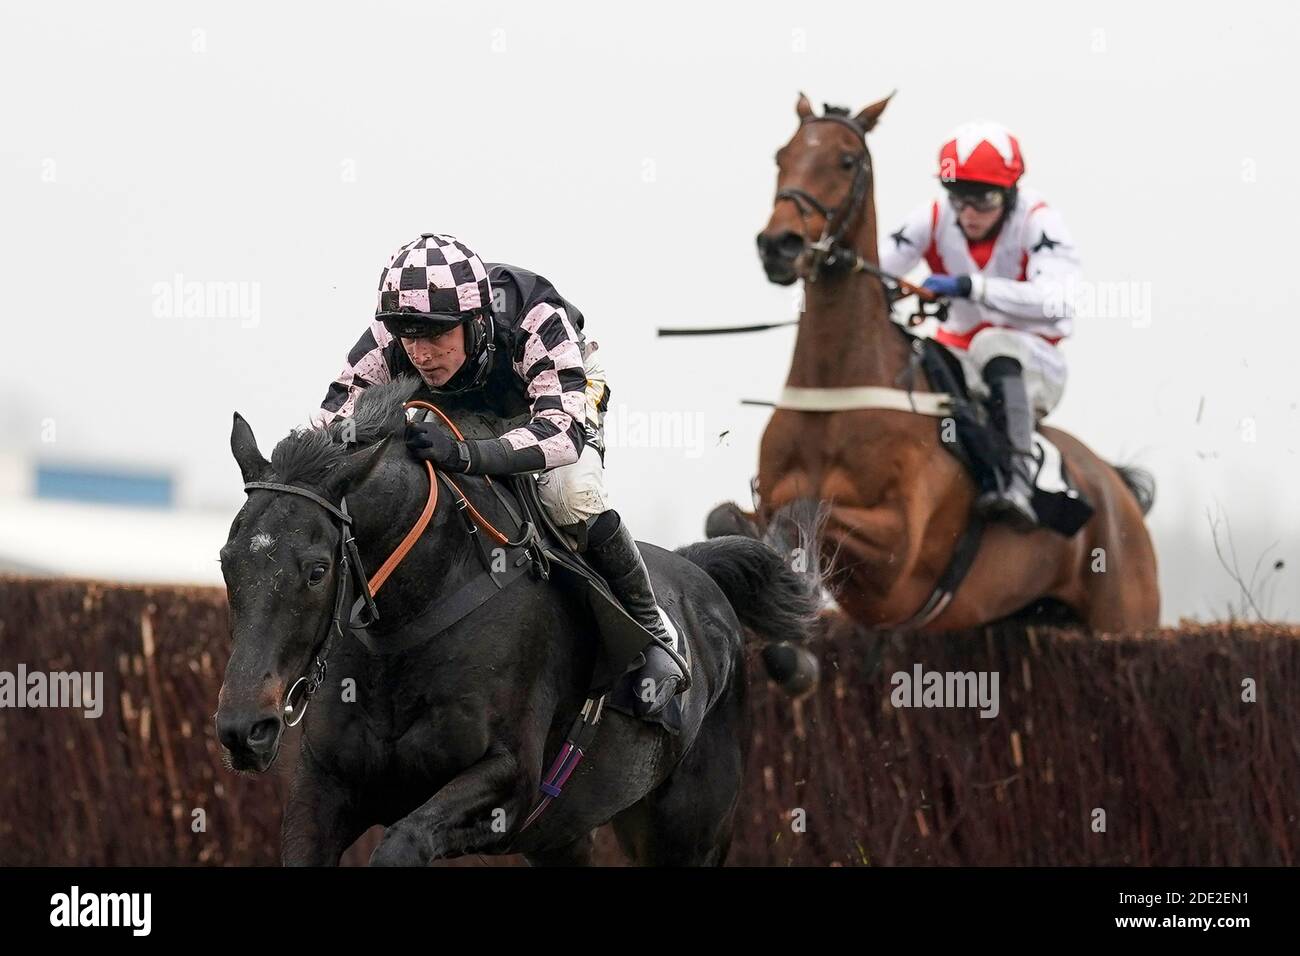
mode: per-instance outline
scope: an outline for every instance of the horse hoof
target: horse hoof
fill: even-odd
[[[738,535],[756,539],[761,537],[757,526],[751,516],[741,510],[735,503],[728,502],[717,506],[708,514],[705,523],[705,536],[710,539],[732,535]]]
[[[396,827],[388,827],[382,840],[372,853],[368,865],[374,867],[424,866],[425,862],[416,844],[415,840]]]
[[[769,676],[791,696],[797,698],[810,693],[816,686],[819,680],[820,666],[816,656],[806,648],[787,643],[768,644],[763,648],[762,657]]]

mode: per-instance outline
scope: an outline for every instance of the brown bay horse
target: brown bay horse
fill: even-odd
[[[1109,632],[1148,629],[1158,625],[1159,601],[1154,549],[1146,528],[1136,470],[1115,468],[1059,428],[1040,429],[1060,448],[1067,470],[1096,511],[1080,531],[1068,538],[1044,528],[1022,533],[998,523],[988,524],[967,575],[941,612],[921,625],[914,618],[933,593],[970,519],[977,486],[962,465],[943,446],[935,418],[886,406],[812,412],[778,405],[762,437],[754,514],[731,507],[731,523],[770,537],[774,521],[799,509],[817,514],[816,553],[839,605],[855,623],[872,628],[910,626],[927,631],[957,630],[1001,619],[1045,601],[1060,606],[1090,629]],[[800,127],[777,155],[778,191],[772,214],[758,241],[768,279],[785,285],[803,278],[805,301],[786,389],[898,388],[909,367],[910,341],[891,320],[885,286],[871,268],[878,264],[876,220],[867,133],[875,126],[889,98],[857,113],[817,115],[802,94],[797,105]],[[831,244],[858,260],[854,269],[823,269]],[[931,390],[922,373],[910,385],[919,392]]]

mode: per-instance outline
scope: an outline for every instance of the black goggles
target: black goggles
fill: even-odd
[[[398,338],[415,339],[436,337],[443,334],[473,318],[476,313],[386,313],[375,316],[384,325],[391,335]]]
[[[1005,203],[1005,192],[997,187],[991,187],[986,189],[968,190],[948,190],[948,196],[949,202],[955,211],[959,212],[968,207],[978,212],[991,212],[1002,208]]]

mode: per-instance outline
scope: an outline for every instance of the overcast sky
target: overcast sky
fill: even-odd
[[[771,211],[775,150],[793,133],[796,92],[856,109],[898,88],[871,142],[882,227],[933,195],[935,153],[946,132],[966,118],[999,119],[1021,137],[1029,182],[1059,208],[1076,237],[1089,280],[1138,292],[1128,315],[1081,318],[1067,346],[1072,377],[1054,419],[1109,458],[1152,468],[1160,486],[1151,524],[1160,554],[1166,618],[1222,615],[1236,590],[1214,556],[1207,510],[1230,521],[1240,564],[1286,562],[1271,578],[1271,615],[1299,618],[1297,321],[1293,266],[1300,143],[1283,97],[1297,88],[1295,8],[1283,5],[986,4],[698,4],[369,3],[338,14],[326,3],[8,4],[1,17],[0,291],[8,372],[0,383],[0,438],[9,450],[44,459],[174,468],[184,504],[234,513],[243,495],[227,446],[232,409],[248,417],[265,451],[315,408],[372,311],[377,273],[394,248],[424,231],[453,232],[489,260],[513,262],[543,273],[583,310],[611,377],[614,445],[642,424],[668,429],[671,447],[613,447],[608,458],[610,487],[637,536],[671,546],[699,537],[705,512],[721,499],[746,500],[767,411],[739,406],[741,397],[772,398],[787,372],[794,331],[691,341],[655,339],[655,326],[767,321],[793,316],[794,292],[765,283],[752,239]],[[222,315],[190,314],[167,297],[178,281],[239,291]]]

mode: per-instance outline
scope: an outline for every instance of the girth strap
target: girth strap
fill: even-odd
[[[898,630],[909,631],[925,626],[937,618],[946,609],[973,563],[981,543],[986,520],[977,513],[972,513],[949,562],[924,605],[912,616],[894,627]]]

